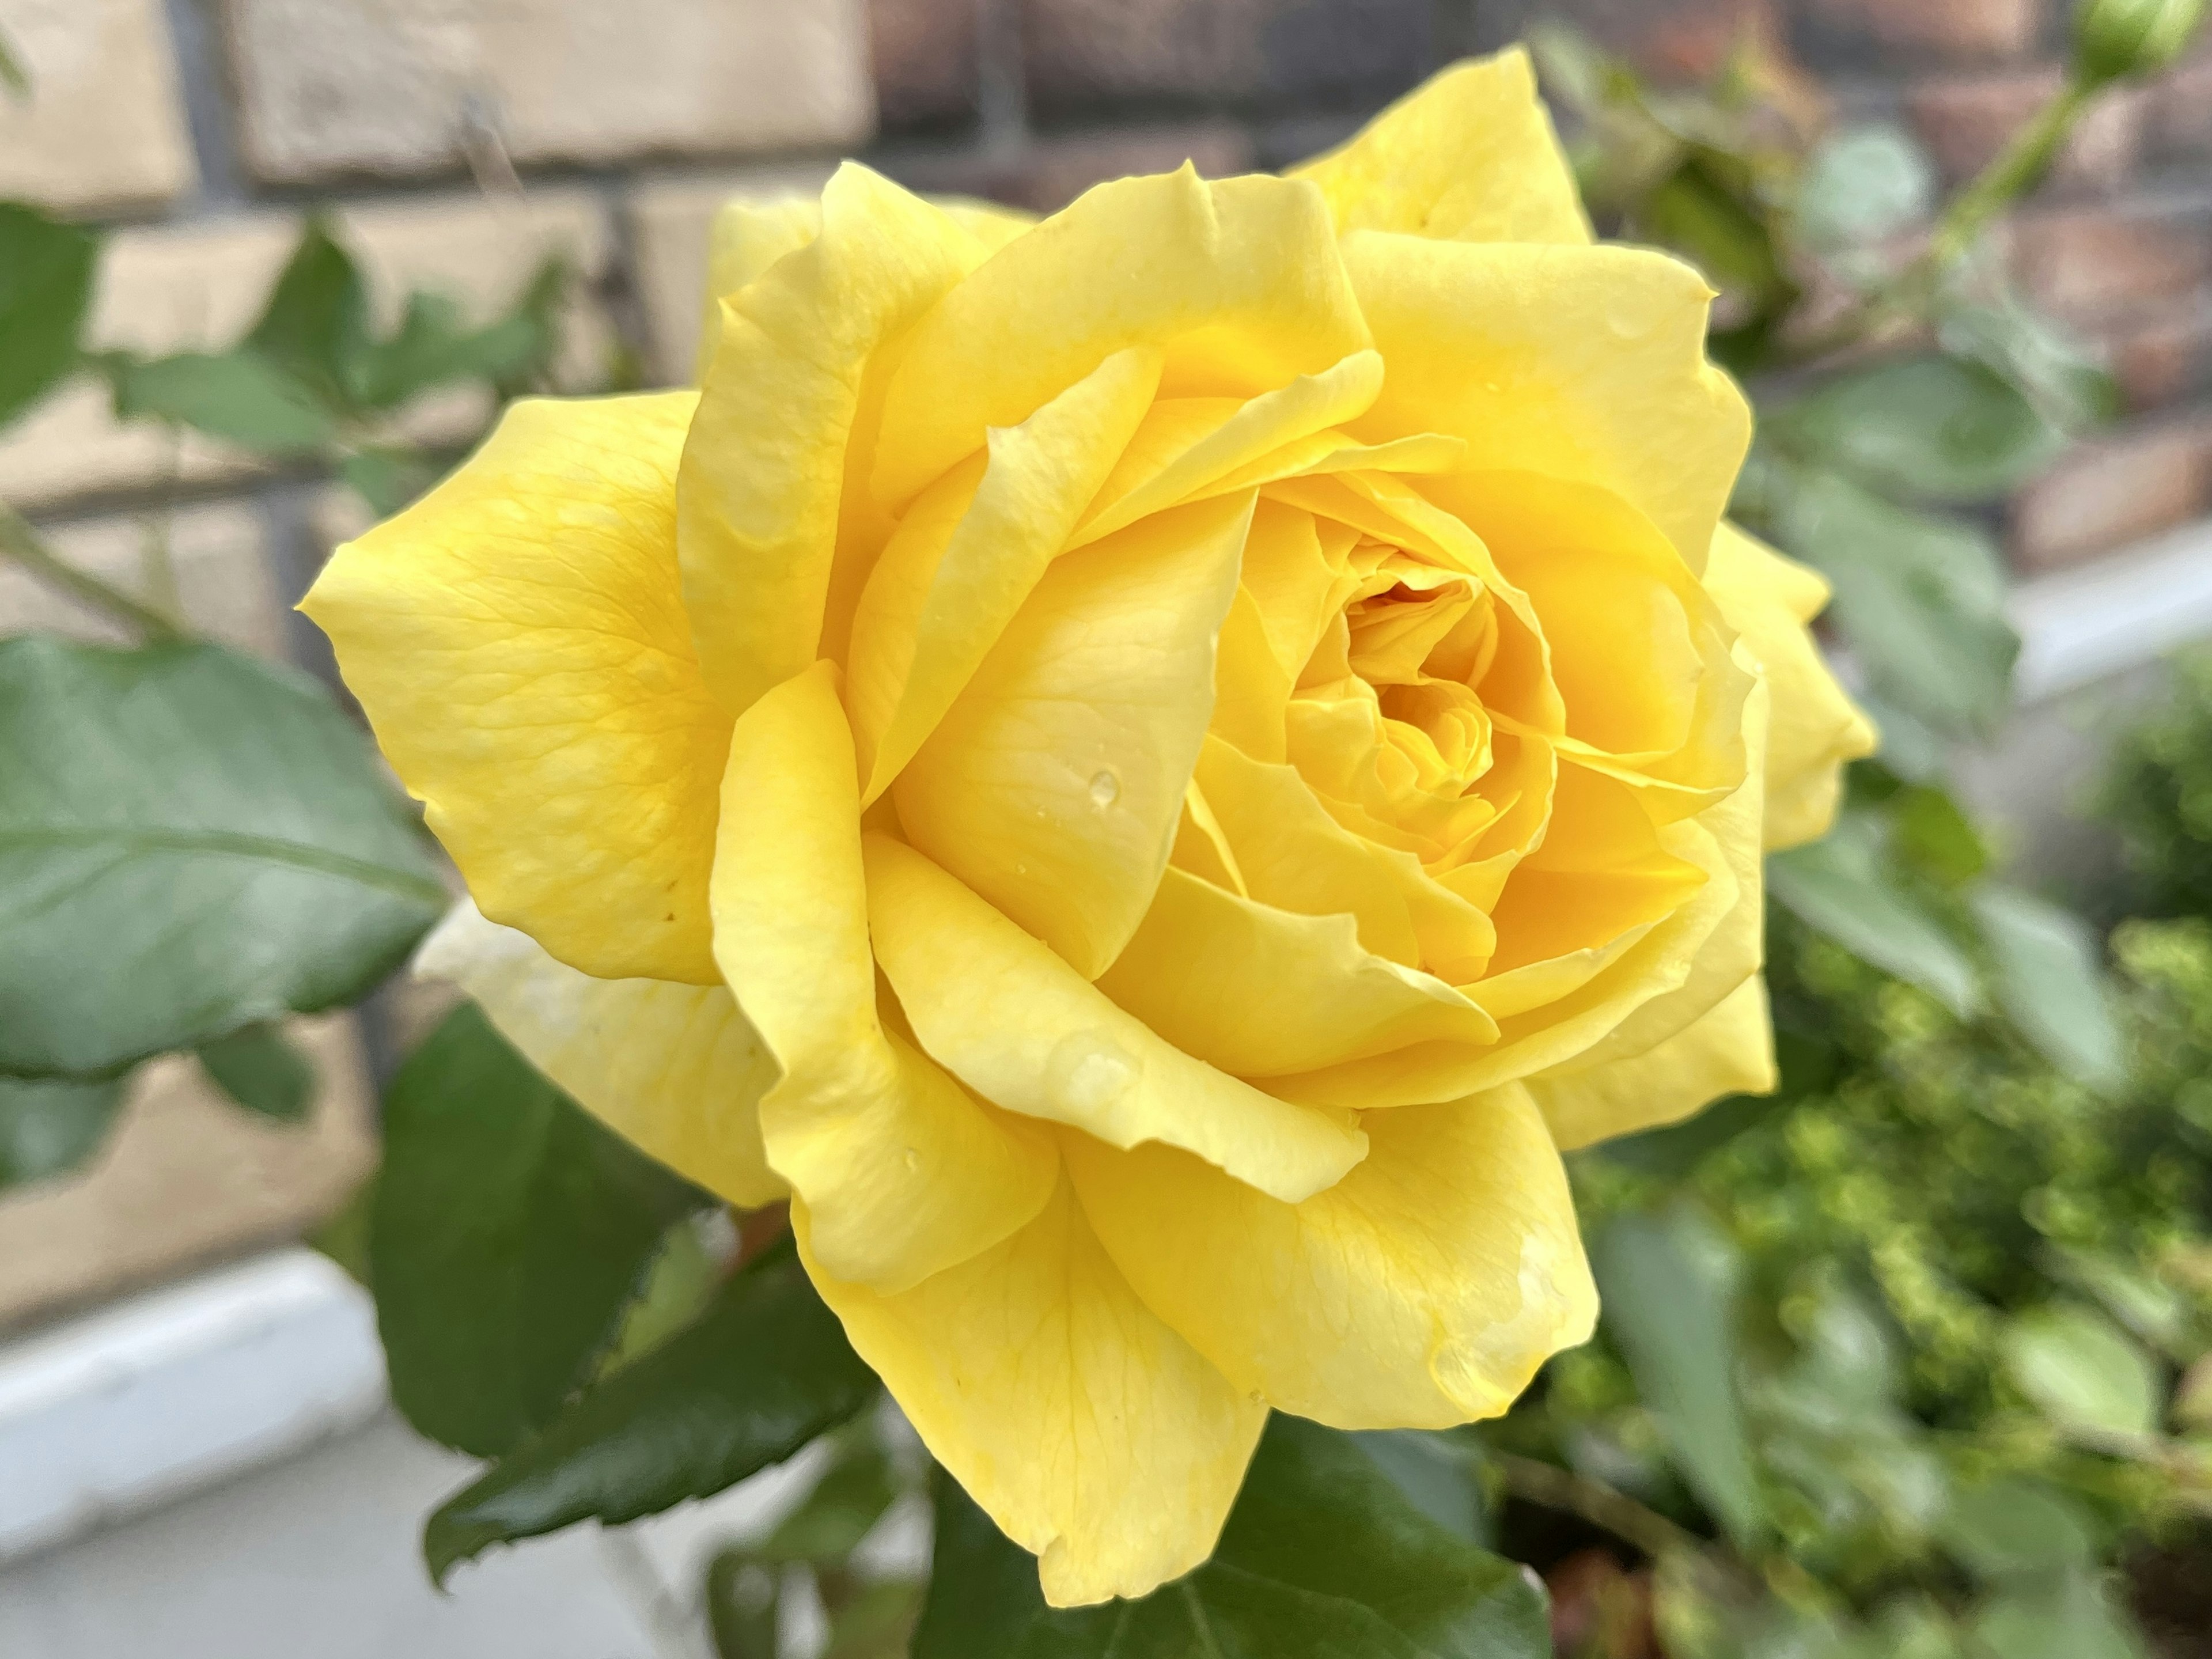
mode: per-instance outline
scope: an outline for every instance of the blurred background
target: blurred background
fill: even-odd
[[[1100,179],[1194,163],[1209,176],[1284,166],[1328,146],[1444,63],[1563,20],[1656,88],[1710,84],[1756,47],[1765,102],[1825,131],[1878,125],[1908,137],[1939,194],[1987,165],[2063,82],[2071,6],[2052,0],[0,0],[0,34],[26,84],[0,93],[0,196],[106,233],[86,344],[123,362],[221,351],[252,325],[313,213],[353,255],[386,329],[412,290],[440,297],[453,328],[532,324],[529,383],[577,390],[682,383],[696,349],[709,217],[730,196],[811,191],[848,155],[912,186],[1051,210]],[[773,1504],[757,1491],[658,1522],[611,1549],[574,1533],[495,1557],[433,1594],[413,1554],[419,1516],[470,1468],[390,1417],[368,1302],[329,1261],[297,1247],[337,1219],[376,1158],[376,1096],[439,1005],[398,986],[353,1014],[302,1022],[295,1035],[318,1071],[313,1109],[292,1122],[233,1109],[189,1059],[147,1065],[82,1162],[9,1140],[0,1178],[0,1656],[72,1659],[160,1650],[184,1659],[302,1656],[621,1656],[653,1650],[656,1586],[690,1574],[716,1530]],[[2001,547],[2008,589],[1996,602],[2021,635],[2016,704],[1950,763],[1990,844],[2021,878],[2114,905],[2115,833],[2081,810],[2133,712],[2167,696],[2159,659],[2212,630],[2212,50],[2106,94],[1996,240],[2021,296],[2110,367],[2111,405],[2091,429],[1972,504],[1968,519]],[[327,648],[290,608],[331,547],[466,444],[515,377],[487,368],[391,401],[388,439],[326,454],[143,398],[139,419],[112,374],[81,373],[0,434],[0,496],[66,559],[175,610],[204,635],[329,677]],[[114,624],[23,570],[0,563],[0,629],[112,638]],[[2177,726],[2184,768],[2210,727]]]

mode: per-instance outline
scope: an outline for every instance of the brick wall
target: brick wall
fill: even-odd
[[[0,101],[0,197],[25,197],[114,228],[94,319],[98,342],[153,353],[228,340],[247,322],[308,205],[331,201],[389,301],[410,284],[444,289],[489,315],[548,252],[563,252],[583,276],[568,324],[569,374],[589,385],[618,351],[662,380],[680,379],[691,359],[709,214],[731,192],[813,189],[839,154],[860,152],[907,184],[1052,209],[1102,177],[1194,162],[1212,174],[1284,164],[1325,146],[1451,57],[1510,40],[1533,9],[1521,0],[0,0],[0,26],[36,80],[32,102]],[[2013,554],[2023,571],[2074,562],[2212,511],[2212,54],[2102,109],[2013,233],[2022,276],[2049,307],[2111,346],[2130,402],[2127,421],[2027,490],[2013,508]],[[167,531],[186,612],[246,647],[316,661],[316,636],[288,615],[342,516],[315,481],[256,473],[246,457],[115,428],[99,391],[76,385],[0,442],[0,495],[47,523],[65,548],[127,578],[149,526]],[[2064,0],[1559,0],[1561,9],[1665,75],[1710,68],[1747,20],[1759,18],[1827,81],[1848,112],[1907,121],[1954,178],[1990,155],[2051,84],[2063,48]],[[34,1200],[197,1216],[178,1252],[217,1254],[311,1217],[359,1160],[357,1142],[335,1129],[280,1170],[289,1196],[149,1195],[149,1161],[131,1147],[130,1134],[80,1189]],[[117,1246],[106,1265],[0,1281],[0,1324],[67,1278],[70,1296],[91,1296],[154,1271],[146,1250]],[[97,632],[94,623],[18,578],[0,574],[0,634],[30,625]],[[227,1118],[194,1119],[216,1164]],[[460,432],[482,411],[445,408],[424,419]],[[165,1073],[147,1085],[155,1103],[179,1085]]]

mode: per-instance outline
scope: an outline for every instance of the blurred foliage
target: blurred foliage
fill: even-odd
[[[2198,651],[2177,659],[2164,708],[2119,739],[2103,803],[2105,813],[2120,835],[2126,873],[2123,898],[2128,913],[2156,916],[2212,915],[2212,652]]]

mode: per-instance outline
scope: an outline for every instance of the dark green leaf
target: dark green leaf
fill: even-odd
[[[860,1586],[848,1602],[834,1611],[830,1641],[822,1659],[907,1659],[912,1632],[920,1611],[923,1593],[921,1585],[905,1581],[881,1581]]]
[[[325,404],[343,408],[352,404],[351,388],[360,359],[368,345],[368,298],[365,285],[351,256],[331,235],[326,221],[312,216],[245,344],[252,352],[314,393]]]
[[[1770,1096],[1728,1096],[1680,1122],[1651,1129],[1603,1143],[1590,1150],[1594,1154],[1660,1178],[1673,1179],[1685,1176],[1710,1153],[1786,1108],[1792,1092],[1786,1088]]]
[[[779,1659],[780,1586],[775,1577],[741,1549],[724,1549],[709,1563],[705,1576],[704,1591],[708,1627],[719,1659]]]
[[[2138,1345],[2105,1316],[2084,1306],[2061,1306],[2031,1312],[2013,1321],[2002,1342],[2006,1369],[2014,1382],[2053,1422],[2099,1444],[2132,1443],[2154,1434],[2158,1427],[2164,1390],[2155,1366]]]
[[[2025,1478],[2009,1477],[1958,1492],[1937,1534],[1943,1547],[1969,1571],[1987,1581],[2034,1580],[2091,1565],[2095,1557],[2095,1543],[2089,1518],[2073,1498],[2047,1485]]]
[[[312,680],[204,643],[167,643],[126,653],[29,636],[0,644],[0,1073],[106,1076],[156,1053],[189,1047],[254,1022],[353,1003],[395,968],[446,907],[446,896],[411,817],[375,769],[362,738]]]
[[[455,1010],[400,1071],[386,1097],[383,1160],[373,1218],[371,1272],[395,1404],[422,1434],[480,1455],[498,1455],[552,1417],[608,1346],[669,1224],[697,1206],[696,1191],[586,1114],[511,1048],[472,1004]]]
[[[1643,1401],[1658,1420],[1684,1479],[1735,1538],[1753,1538],[1763,1524],[1763,1509],[1737,1387],[1735,1293],[1719,1253],[1727,1248],[1694,1212],[1677,1209],[1662,1216],[1626,1213],[1598,1232],[1590,1252],[1606,1326],[1628,1363]]]
[[[1785,290],[1788,284],[1767,223],[1695,157],[1691,158],[1653,192],[1640,209],[1640,227],[1651,239],[1685,254],[1717,287],[1763,303]]]
[[[1815,246],[1842,251],[1881,242],[1925,217],[1932,205],[1936,184],[1935,172],[1923,151],[1909,135],[1893,125],[1875,125],[1847,129],[1828,138],[1812,155],[1800,185],[1796,216],[1801,234]]]
[[[2066,437],[2016,388],[1981,362],[1933,354],[1850,372],[1770,418],[1769,430],[1796,451],[1850,474],[1874,489],[1949,501],[1979,501],[2000,498],[2048,465],[2065,446]]]
[[[337,422],[307,386],[286,370],[248,349],[219,356],[191,353],[149,361],[109,359],[108,368],[114,386],[117,412],[120,418],[153,418],[177,422],[225,441],[278,457],[315,453],[335,441]]]
[[[313,1102],[316,1079],[313,1066],[285,1037],[280,1026],[258,1023],[200,1045],[197,1055],[210,1079],[240,1107],[280,1121],[296,1121],[304,1117]]]
[[[1964,1018],[1979,1007],[1979,995],[1974,966],[1951,937],[1893,882],[1881,866],[1878,830],[1861,814],[1847,814],[1826,840],[1773,856],[1767,860],[1768,889],[1772,898],[1807,924],[1872,964],[1923,988]]]
[[[2020,641],[2004,616],[2007,586],[2001,558],[1985,534],[1961,523],[1904,510],[1834,473],[1800,473],[1780,514],[1784,541],[1830,578],[1836,592],[1831,614],[1882,696],[1948,735],[1965,738],[1987,730],[2008,709]]]
[[[624,1311],[618,1333],[603,1358],[601,1376],[631,1363],[690,1323],[710,1301],[721,1279],[721,1265],[710,1255],[700,1240],[696,1218],[686,1217],[669,1228],[659,1252],[646,1273],[640,1291]]]
[[[2117,1089],[2127,1078],[2123,1038],[2109,998],[2094,936],[2087,923],[2072,913],[2017,889],[1986,883],[1969,896],[1996,965],[1996,992],[2008,1018],[2047,1059],[2078,1080],[2100,1091]]]
[[[1521,1568],[1464,1544],[1416,1512],[1352,1440],[1310,1424],[1279,1415],[1271,1421],[1212,1561],[1139,1601],[1056,1611],[1042,1601],[1034,1559],[1008,1541],[941,1470],[936,1478],[937,1545],[933,1577],[913,1648],[914,1659],[1538,1659],[1550,1651],[1545,1596]]]
[[[1454,1433],[1414,1430],[1358,1431],[1352,1437],[1395,1485],[1402,1497],[1425,1517],[1466,1542],[1483,1547],[1491,1542],[1491,1528],[1479,1476],[1481,1457],[1480,1446]]]
[[[23,204],[0,203],[0,428],[32,405],[78,362],[80,334],[91,299],[100,243],[91,233],[47,217]]]
[[[867,1423],[847,1437],[835,1460],[805,1501],[753,1552],[757,1559],[772,1562],[835,1562],[850,1554],[882,1518],[900,1492],[890,1462]]]
[[[546,1427],[440,1508],[428,1522],[422,1548],[437,1578],[493,1545],[546,1534],[590,1518],[618,1524],[711,1495],[791,1454],[867,1405],[878,1387],[787,1249],[772,1252],[732,1279],[699,1321],[583,1395]]]
[[[96,1152],[106,1138],[122,1103],[125,1086],[122,1079],[88,1083],[62,1081],[21,1081],[0,1077],[0,1190],[59,1175],[76,1168]]]
[[[423,457],[391,450],[360,450],[348,455],[339,468],[342,480],[358,493],[374,514],[380,518],[392,517],[413,503],[437,481],[438,469]]]

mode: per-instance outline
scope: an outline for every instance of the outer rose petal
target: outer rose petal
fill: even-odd
[[[1840,794],[1843,764],[1874,752],[1878,734],[1836,682],[1806,626],[1826,605],[1829,586],[1818,574],[1783,556],[1730,524],[1723,523],[1713,541],[1705,580],[1707,589],[1761,665],[1772,696],[1766,757],[1767,793],[1764,847],[1771,852],[1818,839],[1832,827]]]
[[[1077,1127],[1114,1146],[1158,1139],[1183,1147],[1256,1187],[1298,1200],[1335,1182],[1366,1153],[1366,1138],[1344,1115],[1291,1106],[1183,1054],[1113,1003],[1042,945],[916,851],[873,835],[866,839],[870,914],[878,959],[926,1049],[979,1093],[1014,1112]]]
[[[812,242],[820,234],[823,217],[819,198],[793,197],[732,200],[718,210],[710,228],[709,272],[694,379],[704,380],[720,342],[722,301],[750,284],[785,256]]]
[[[1537,88],[1528,53],[1518,47],[1489,58],[1462,63],[1442,72],[1378,116],[1349,143],[1291,172],[1322,186],[1341,230],[1376,229],[1466,241],[1588,243],[1592,237],[1572,174]]]
[[[646,979],[608,980],[591,977],[558,963],[525,934],[489,921],[465,901],[431,933],[415,961],[417,974],[453,981],[477,1002],[498,1030],[539,1069],[608,1125],[660,1161],[740,1208],[762,1206],[785,1195],[786,1185],[767,1165],[758,1120],[759,1098],[777,1079],[776,1066],[727,988]]]
[[[1528,1084],[1559,1148],[1571,1151],[1606,1139],[1680,1121],[1727,1093],[1765,1094],[1777,1087],[1771,1023],[1763,976],[1753,975],[1699,1020],[1641,1056],[1541,1075]]]
[[[1295,1206],[1266,1197],[1189,1156],[1158,1146],[1122,1153],[1073,1134],[1063,1137],[1068,1171],[1103,1244],[1146,1304],[1242,1389],[1253,1390],[1277,1407],[1341,1428],[1440,1427],[1503,1413],[1552,1354],[1589,1339],[1597,1306],[1562,1164],[1535,1107],[1517,1086],[1454,1103],[1370,1114],[1370,1157],[1337,1186]]]
[[[728,717],[709,696],[691,641],[675,567],[675,474],[696,393],[514,404],[482,449],[426,499],[336,553],[301,607],[331,636],[345,680],[368,713],[380,744],[490,918],[523,929],[558,959],[595,976],[716,983],[706,900]]]
[[[678,495],[684,599],[709,684],[733,714],[816,659],[836,599],[848,605],[858,594],[834,593],[841,545],[872,529],[849,457],[872,359],[885,342],[910,325],[984,256],[981,245],[945,213],[856,164],[845,164],[823,192],[821,233],[724,302],[718,343],[684,456]]]
[[[1641,248],[1475,245],[1360,230],[1344,238],[1344,260],[1389,373],[1375,406],[1350,429],[1368,440],[1438,431],[1467,440],[1470,471],[1524,471],[1609,489],[1658,525],[1693,571],[1699,572],[1747,448],[1751,428],[1749,408],[1732,382],[1704,356],[1710,287],[1688,265]]]
[[[1266,1407],[1236,1389],[1140,1301],[1114,1267],[1065,1183],[1031,1224],[991,1251],[892,1297],[840,1282],[815,1258],[804,1204],[793,1205],[794,1228],[808,1271],[860,1355],[879,1374],[932,1452],[1012,1540],[1038,1555],[1045,1598],[1060,1607],[1142,1595],[1203,1562],[1216,1542],[1267,1415]]]
[[[984,1105],[879,1020],[864,895],[857,790],[851,738],[835,692],[835,668],[825,661],[770,691],[739,718],[731,744],[713,892],[717,959],[783,1074],[760,1104],[768,1159],[811,1209],[816,1255],[836,1275],[896,1291],[996,1244],[1031,1219],[1052,1192],[1056,1159],[1049,1141],[1030,1127]]]

